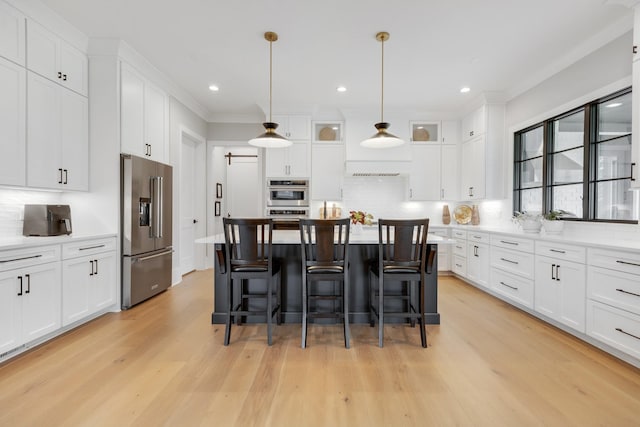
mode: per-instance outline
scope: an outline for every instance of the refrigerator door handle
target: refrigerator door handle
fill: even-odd
[[[136,258],[137,261],[144,261],[155,258],[167,255],[168,254],[170,254],[174,252],[173,249],[172,249],[159,253],[155,254],[144,257]]]
[[[156,204],[157,212],[157,231],[155,237],[159,238],[163,238],[163,209],[164,203],[163,198],[164,194],[163,185],[163,177],[159,176],[160,177],[156,177],[158,190],[157,191],[158,199]]]

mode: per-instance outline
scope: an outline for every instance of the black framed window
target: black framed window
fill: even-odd
[[[631,88],[628,88],[537,124],[516,133],[514,143],[514,186],[513,203],[514,211],[543,212],[562,210],[570,213],[570,219],[592,221],[623,222],[638,222],[638,213],[634,203],[634,192],[629,191],[631,182]]]

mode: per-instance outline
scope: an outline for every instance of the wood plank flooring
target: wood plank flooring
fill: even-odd
[[[212,305],[212,271],[189,273],[180,285],[126,312],[108,314],[0,366],[0,426],[445,426],[449,425],[498,426],[592,426],[640,426],[640,371],[454,278],[440,278],[440,300],[441,326],[428,326],[429,349],[421,349],[419,329],[392,325],[385,329],[385,348],[377,348],[377,331],[367,325],[352,325],[352,349],[344,349],[341,326],[309,325],[308,349],[300,349],[300,325],[283,325],[275,329],[273,347],[267,347],[265,325],[245,325],[233,328],[231,346],[223,347],[224,325],[210,325]]]

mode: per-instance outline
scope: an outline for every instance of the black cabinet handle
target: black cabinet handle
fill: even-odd
[[[25,276],[27,280],[27,290],[25,292],[26,294],[30,293],[30,274],[26,274]]]
[[[92,260],[88,261],[90,262],[91,269],[90,276],[93,276],[94,274],[94,261]]]
[[[619,288],[615,290],[617,291],[625,294],[632,295],[638,297],[640,297],[640,294],[638,294],[620,289]]]
[[[18,278],[20,286],[20,290],[17,295],[20,296],[24,295],[23,294],[23,280],[22,276],[18,276]]]
[[[58,78],[62,78],[62,73],[60,72],[58,72]]]
[[[67,76],[68,75],[64,74],[62,76],[63,81],[66,81],[67,80]]]
[[[64,173],[64,183],[65,185],[68,184],[68,171],[67,169],[63,169]]]
[[[520,263],[519,262],[510,260],[509,259],[501,258],[500,258],[501,260],[509,263],[516,264],[516,265]]]
[[[98,275],[98,260],[94,260],[95,264],[94,263],[95,267],[95,275]]]
[[[559,281],[560,281],[559,272],[560,265],[556,265],[556,279],[554,280]]]
[[[637,45],[634,45],[632,49],[632,52],[633,54],[637,54]]]
[[[635,181],[636,180],[633,175],[633,171],[635,166],[637,165],[635,164],[637,163],[633,162],[631,164],[631,174],[630,179],[631,181]]]
[[[58,183],[61,184],[63,183],[63,172],[62,168],[58,168],[59,174],[59,179]]]
[[[619,260],[617,260],[616,263],[627,265],[636,266],[640,267],[640,264]]]
[[[504,244],[515,245],[519,245],[519,243],[515,242],[513,242],[501,240],[500,242]]]
[[[637,336],[633,334],[627,332],[620,328],[615,328],[615,330],[624,334],[630,336],[639,340],[640,340],[640,337]]]
[[[567,251],[552,249],[549,250],[552,252],[563,254],[567,253],[565,252]]]
[[[556,280],[555,275],[554,277],[555,271],[555,266],[557,265],[553,264],[552,263],[551,270],[551,276],[552,280]]]
[[[518,290],[518,288],[516,287],[511,286],[501,281],[499,283],[504,286],[514,290]]]

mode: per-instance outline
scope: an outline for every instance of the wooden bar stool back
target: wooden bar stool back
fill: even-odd
[[[384,318],[389,317],[396,317],[409,319],[412,327],[418,319],[420,329],[422,346],[426,348],[427,343],[424,310],[425,306],[424,301],[425,273],[427,257],[427,238],[429,219],[393,220],[379,219],[379,226],[378,259],[372,262],[370,268],[370,325],[374,326],[376,317],[378,321],[379,346],[383,347]],[[401,293],[390,293],[385,290],[385,283],[391,281],[403,283]],[[385,310],[385,299],[396,299],[401,301],[400,305],[405,310]],[[418,284],[418,295],[417,308],[413,291],[414,283]],[[371,275],[375,276],[378,280],[371,282]]]
[[[244,316],[266,316],[268,339],[268,345],[272,345],[272,321],[275,315],[278,325],[280,321],[281,299],[281,288],[280,263],[272,257],[272,234],[273,224],[271,219],[257,219],[223,218],[223,222],[225,241],[225,258],[227,289],[227,312],[224,345],[229,345],[230,339],[232,320],[239,324]],[[261,291],[250,290],[248,281],[252,279],[260,279],[266,281],[266,291]],[[265,301],[261,304],[250,304],[252,299]],[[278,276],[275,286],[273,278]],[[254,309],[256,305],[261,308]]]
[[[349,218],[334,220],[300,219],[301,254],[302,264],[302,338],[301,347],[306,348],[308,318],[336,318],[343,319],[345,348],[350,348],[349,309],[349,265],[348,261],[349,245]],[[309,311],[310,301],[317,301],[322,300],[337,301],[341,302],[342,312],[330,311],[319,311],[316,302],[316,311]],[[326,292],[326,282],[334,282],[331,286],[334,291],[330,293]],[[335,281],[343,284],[341,289],[335,289]],[[311,283],[318,283],[312,292]],[[325,286],[321,289],[324,281]]]

